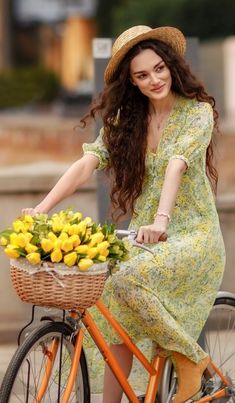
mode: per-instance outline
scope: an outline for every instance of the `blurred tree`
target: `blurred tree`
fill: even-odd
[[[123,30],[130,26],[140,24],[149,25],[153,27],[163,25],[174,25],[178,26],[180,22],[180,13],[185,0],[148,0],[147,2],[143,2],[138,0],[122,0],[122,4],[113,6],[112,14],[114,34]]]
[[[113,33],[113,25],[112,14],[114,7],[119,6],[120,3],[121,5],[122,0],[116,0],[115,3],[109,0],[98,0],[97,15],[97,24],[98,36],[102,36],[107,37],[111,36]]]
[[[115,36],[122,31],[133,25],[140,24],[145,24],[154,27],[164,25],[171,25],[179,27],[188,36],[197,36],[202,39],[216,38],[235,34],[235,26],[234,22],[235,8],[235,0],[229,0],[200,0],[150,0],[146,1],[136,0],[116,0],[115,3],[110,3],[110,0],[100,0],[98,9],[99,35],[111,36]]]
[[[235,10],[235,1],[233,0],[212,0],[194,0],[189,1],[185,0],[182,10],[181,19],[181,28],[189,35],[197,35],[202,39],[217,38],[235,34],[235,26],[234,22]]]

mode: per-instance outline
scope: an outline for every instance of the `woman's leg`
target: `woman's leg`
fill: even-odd
[[[106,363],[105,367],[104,382],[103,399],[103,403],[120,403],[122,396],[123,392],[119,384],[113,374],[108,365]],[[112,344],[110,347],[111,352],[112,352],[119,364],[124,374],[128,378],[132,367],[133,355],[126,346],[125,344]]]

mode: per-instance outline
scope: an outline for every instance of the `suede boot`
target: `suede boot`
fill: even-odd
[[[178,385],[177,392],[175,396],[172,401],[172,403],[183,403],[188,400],[194,396],[200,391],[201,387],[201,381],[203,373],[207,367],[211,359],[208,356],[203,359],[197,364],[190,360],[185,356],[177,352],[173,352],[172,356],[176,371],[178,379]]]

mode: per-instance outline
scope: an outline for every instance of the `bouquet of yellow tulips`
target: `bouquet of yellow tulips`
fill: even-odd
[[[14,221],[11,228],[0,232],[0,245],[4,247],[4,251],[9,258],[16,259],[22,257],[26,258],[30,264],[37,265],[44,261],[48,261],[54,263],[64,263],[67,267],[77,266],[79,270],[84,271],[88,270],[94,263],[99,263],[109,261],[111,264],[118,260],[126,260],[128,257],[128,252],[123,241],[118,239],[115,235],[115,226],[112,224],[106,224],[102,226],[93,222],[90,217],[82,218],[81,212],[74,212],[69,209],[54,214],[50,217],[46,214],[38,214],[35,216],[26,215],[19,218]]]
[[[84,309],[93,305],[102,293],[108,270],[114,271],[116,261],[128,260],[128,252],[124,241],[118,239],[115,234],[115,226],[112,224],[98,225],[90,217],[82,218],[81,212],[75,212],[67,210],[49,216],[45,214],[39,214],[35,216],[25,215],[13,221],[12,228],[0,232],[0,245],[4,247],[4,251],[11,260],[10,264],[11,268],[10,272],[13,285],[18,295],[22,301],[42,306],[50,306],[65,309]]]

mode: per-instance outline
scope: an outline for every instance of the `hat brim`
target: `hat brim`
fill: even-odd
[[[142,34],[138,35],[124,44],[111,58],[105,70],[104,77],[106,84],[110,83],[112,80],[112,78],[118,67],[118,66],[130,49],[140,42],[150,39],[154,39],[159,40],[171,46],[175,51],[175,52],[181,56],[184,56],[186,49],[186,40],[182,32],[178,29],[174,27],[159,27],[151,30]]]

